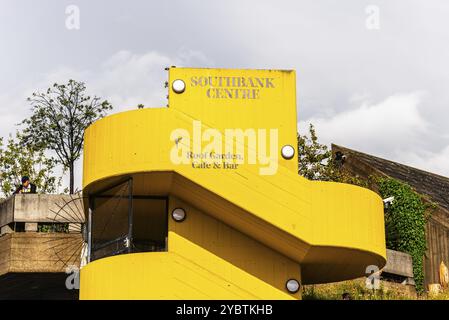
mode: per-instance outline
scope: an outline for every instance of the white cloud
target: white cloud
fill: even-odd
[[[332,142],[338,144],[360,150],[375,150],[377,154],[391,154],[399,150],[405,149],[409,147],[410,141],[417,140],[421,136],[427,133],[428,129],[428,124],[420,113],[419,106],[423,96],[422,92],[411,92],[413,93],[397,94],[389,97],[378,103],[371,103],[365,98],[360,101],[360,95],[355,100],[359,101],[357,106],[333,115],[332,117],[312,117],[306,120],[300,122],[299,127],[302,134],[308,127],[308,123],[314,123],[320,140],[328,144]]]
[[[377,103],[371,103],[369,93],[356,94],[348,100],[352,107],[339,113],[324,117],[312,117],[299,123],[300,134],[306,134],[309,123],[314,124],[319,140],[326,144],[334,143],[377,156],[439,174],[449,176],[449,144],[432,151],[428,149],[430,140],[440,140],[443,136],[434,131],[430,123],[424,118],[422,105],[427,95],[419,91],[409,93],[395,94]]]
[[[47,85],[55,81],[65,81],[70,78],[80,81],[85,81],[89,92],[108,99],[114,105],[114,112],[133,109],[141,103],[148,107],[160,107],[166,105],[166,99],[167,89],[164,88],[164,83],[167,79],[167,72],[163,69],[173,65],[177,66],[192,65],[210,66],[214,64],[204,54],[198,51],[181,48],[175,56],[168,56],[155,51],[151,51],[143,54],[137,54],[126,50],[122,50],[114,54],[105,60],[97,69],[80,71],[75,69],[64,67],[46,75],[44,83]]]
[[[398,161],[414,167],[448,177],[449,177],[449,145],[448,145],[439,150],[435,152],[431,152],[419,150],[409,150],[403,153],[398,156]]]
[[[114,107],[113,112],[134,109],[141,103],[148,107],[162,107],[166,105],[166,98],[167,90],[163,85],[167,78],[167,73],[163,68],[174,65],[179,66],[193,65],[210,66],[214,63],[199,51],[181,48],[176,55],[172,56],[153,51],[142,54],[138,54],[123,50],[112,55],[96,68],[80,70],[70,66],[63,66],[44,74],[35,81],[28,81],[7,94],[0,94],[0,136],[4,137],[18,129],[17,124],[30,114],[29,104],[25,99],[37,90],[43,91],[55,82],[62,83],[72,79],[85,82],[88,94],[99,96],[110,101]],[[78,160],[76,168],[75,186],[81,189],[82,163]],[[68,186],[68,177],[64,177],[64,184]]]
[[[138,54],[125,50],[117,52],[106,59],[101,65],[91,69],[78,69],[68,65],[57,68],[39,76],[33,81],[27,81],[4,94],[0,93],[0,136],[4,136],[18,129],[15,125],[28,115],[30,111],[26,98],[37,90],[43,91],[55,82],[64,82],[70,79],[86,82],[88,92],[109,100],[114,105],[114,112],[135,108],[140,102],[149,107],[156,107],[165,106],[167,89],[164,88],[164,83],[167,79],[167,74],[164,68],[172,65],[181,66],[191,65],[212,66],[213,62],[199,51],[182,48],[174,56],[167,55],[154,51]]]
[[[140,102],[148,106],[164,106],[166,91],[163,87],[166,77],[163,68],[170,65],[207,67],[214,66],[233,68],[284,68],[297,70],[297,91],[302,132],[306,129],[306,122],[313,121],[318,128],[318,136],[327,143],[334,142],[397,161],[423,166],[425,170],[444,170],[446,148],[449,144],[448,114],[449,92],[445,86],[448,82],[448,42],[441,40],[447,38],[449,7],[445,0],[433,0],[432,5],[416,0],[411,0],[405,5],[392,1],[379,0],[381,30],[367,31],[365,5],[355,0],[342,2],[322,1],[285,1],[281,4],[264,1],[231,1],[223,2],[185,1],[157,2],[145,1],[125,6],[118,2],[109,2],[107,8],[100,2],[91,1],[83,3],[81,29],[75,32],[65,29],[65,6],[50,2],[36,6],[29,0],[4,6],[0,23],[4,37],[5,49],[0,51],[0,137],[16,130],[15,124],[28,115],[29,107],[25,99],[38,88],[44,90],[54,81],[65,81],[69,78],[85,81],[89,92],[106,98],[114,104],[115,112],[135,108]],[[423,88],[428,95],[416,93]]]

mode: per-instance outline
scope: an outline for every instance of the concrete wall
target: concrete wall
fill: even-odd
[[[73,222],[77,223],[84,222],[83,201],[78,196],[62,195],[28,194],[30,195],[15,195],[0,203],[0,227],[4,226],[12,222],[28,222],[32,223],[39,222]]]
[[[64,272],[67,266],[72,265],[80,265],[81,250],[83,242],[81,234],[53,233],[22,232],[4,235],[0,237],[0,276],[7,273],[32,272]]]
[[[409,254],[393,250],[387,249],[387,263],[383,270],[385,272],[406,277],[413,278],[413,273],[412,258]]]
[[[13,221],[13,220],[14,214],[13,216],[14,208],[14,200],[15,202],[14,196],[4,200],[0,200],[0,227],[2,227]]]
[[[78,196],[60,195],[33,195],[16,195],[0,202],[0,299],[78,299],[78,290],[67,290],[65,283],[67,277],[66,270],[72,266],[80,267],[81,253],[84,244],[80,228],[84,220],[83,205],[82,200]],[[69,223],[69,233],[37,232],[39,223],[52,223],[56,222]],[[15,222],[24,222],[24,232],[16,232],[11,228]]]
[[[4,235],[0,237],[0,276],[8,272],[10,268],[11,258],[11,241],[12,237],[9,235]]]

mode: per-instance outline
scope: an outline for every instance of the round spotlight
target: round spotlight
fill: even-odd
[[[289,160],[293,158],[295,153],[295,149],[290,145],[286,145],[282,147],[281,152],[283,158]]]
[[[184,92],[186,87],[185,82],[183,80],[179,79],[175,80],[174,80],[172,84],[172,88],[174,92],[179,94]]]
[[[180,222],[184,221],[186,217],[186,213],[184,209],[180,208],[175,208],[172,212],[172,217],[176,222]]]
[[[288,292],[293,294],[298,292],[300,288],[300,284],[297,280],[293,279],[289,279],[286,283],[286,288]]]

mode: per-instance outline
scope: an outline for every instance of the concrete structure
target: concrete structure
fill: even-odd
[[[23,223],[26,230],[31,231],[37,231],[37,223],[67,223],[72,224],[74,229],[79,229],[80,223],[84,223],[84,205],[82,199],[77,196],[63,195],[56,195],[34,194],[24,195],[18,194],[0,202],[0,226],[2,229],[1,235],[12,230],[13,223]]]
[[[0,224],[1,228],[0,243],[0,299],[78,299],[78,290],[67,290],[65,283],[67,277],[66,270],[71,264],[79,268],[83,241],[79,226],[83,223],[83,219],[80,215],[83,211],[83,200],[66,195],[30,195],[16,195],[9,198],[0,203]],[[67,232],[51,232],[51,227],[57,228],[63,227]],[[72,226],[69,233],[69,222]]]
[[[372,191],[352,185],[308,181],[297,174],[296,84],[294,71],[173,68],[169,69],[169,108],[140,109],[109,116],[94,123],[85,131],[83,193],[88,200],[89,263],[81,270],[80,299],[301,299],[301,284],[322,283],[356,278],[365,275],[367,266],[374,265],[382,269],[386,260],[383,207],[380,197]]]
[[[400,283],[410,285],[414,285],[413,274],[413,269],[412,260],[412,256],[406,253],[393,250],[387,249],[387,262],[385,266],[382,270],[382,277],[388,279],[395,278],[395,280],[399,280]]]

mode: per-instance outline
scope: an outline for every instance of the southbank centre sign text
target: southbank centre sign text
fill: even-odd
[[[259,99],[261,94],[261,90],[275,88],[275,78],[261,77],[235,77],[213,76],[193,76],[190,80],[190,85],[193,87],[206,87],[206,97],[214,99]]]

